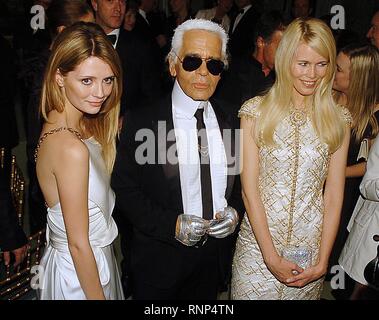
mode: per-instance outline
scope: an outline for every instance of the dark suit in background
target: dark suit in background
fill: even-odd
[[[235,128],[239,128],[239,120],[237,114],[243,103],[249,99],[261,94],[272,86],[275,80],[275,71],[271,71],[267,77],[262,70],[262,64],[253,57],[246,58],[238,57],[233,59],[229,68],[223,74],[214,96],[220,103],[224,111],[231,114]]]
[[[121,105],[121,115],[123,115],[127,109],[133,109],[150,103],[159,96],[161,91],[159,79],[158,67],[155,62],[151,44],[149,41],[144,39],[139,35],[132,32],[127,32],[121,28],[116,48],[121,61],[124,75],[123,76],[123,93]]]
[[[253,4],[243,16],[237,25],[233,33],[233,29],[234,23],[237,16],[232,19],[230,28],[229,33],[229,51],[231,55],[232,59],[239,56],[248,56],[253,52],[254,48],[254,34],[255,26],[260,16],[260,12],[254,4]]]

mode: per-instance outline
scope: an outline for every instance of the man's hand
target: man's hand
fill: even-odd
[[[205,235],[206,231],[209,226],[209,221],[197,216],[181,214],[177,217],[176,232],[175,237],[178,241],[187,246],[193,246],[200,241],[203,235]]]
[[[8,251],[6,251],[2,254],[4,254],[4,262],[6,266],[8,266],[10,262],[10,253],[12,252],[14,254],[15,258],[15,262],[13,266],[15,267],[19,265],[24,259],[26,257],[28,245],[25,245],[21,247],[11,251],[11,252]]]
[[[237,211],[233,208],[229,206],[222,211],[216,214],[216,220],[212,220],[212,221],[216,221],[208,230],[208,234],[216,238],[223,238],[233,233],[238,223],[239,219]]]

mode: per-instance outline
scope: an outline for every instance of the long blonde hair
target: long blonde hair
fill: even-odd
[[[58,70],[64,76],[69,72],[74,70],[79,64],[89,57],[97,57],[101,59],[109,65],[113,72],[115,77],[111,93],[103,104],[99,113],[95,115],[90,115],[84,114],[80,125],[86,133],[92,136],[99,142],[102,147],[102,151],[107,170],[111,172],[115,161],[116,149],[115,143],[118,127],[118,121],[121,95],[122,91],[122,73],[121,64],[118,56],[112,45],[103,31],[99,26],[93,23],[78,22],[71,26],[64,29],[58,36],[54,42],[52,48],[52,52],[47,65],[42,89],[40,105],[40,111],[46,121],[48,121],[48,113],[53,110],[63,113],[65,105],[65,100],[56,80],[56,74]]]
[[[364,137],[366,128],[370,125],[371,129],[371,137],[373,138],[377,135],[379,130],[377,121],[374,115],[374,110],[376,105],[379,101],[379,50],[371,44],[365,45],[356,44],[347,46],[341,50],[350,60],[350,76],[348,92],[347,106],[353,118],[352,127],[352,132],[357,142],[360,142]]]
[[[298,18],[289,25],[284,33],[276,53],[275,61],[276,71],[276,80],[273,86],[264,97],[261,104],[258,108],[261,116],[255,127],[254,135],[258,144],[274,145],[274,131],[281,120],[288,114],[292,104],[293,80],[291,70],[292,63],[297,49],[301,43],[305,43],[328,61],[327,71],[324,77],[319,84],[315,91],[314,95],[305,98],[306,107],[311,111],[311,120],[317,134],[323,142],[327,144],[331,153],[338,149],[342,142],[345,131],[345,126],[341,116],[341,112],[336,105],[332,96],[332,86],[335,72],[336,58],[336,51],[334,38],[329,28],[323,21],[313,18]]]

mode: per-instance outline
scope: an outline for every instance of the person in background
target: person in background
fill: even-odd
[[[379,49],[379,9],[373,16],[371,20],[371,26],[367,34],[367,37],[375,47]]]
[[[100,25],[109,37],[121,60],[123,71],[123,92],[120,113],[120,126],[122,123],[122,119],[124,114],[127,109],[137,108],[141,105],[151,102],[160,95],[161,91],[158,72],[159,66],[156,65],[153,51],[151,47],[151,43],[149,39],[145,39],[136,33],[127,32],[121,27],[125,16],[126,8],[126,0],[115,0],[111,1],[105,0],[90,0],[95,13],[96,23]]]
[[[364,275],[365,268],[369,262],[377,256],[378,247],[379,221],[379,169],[379,139],[376,139],[370,151],[367,163],[367,170],[363,178],[359,188],[361,193],[348,226],[349,234],[346,242],[339,259],[339,263],[343,269],[355,282],[355,288],[349,300],[378,300],[379,294],[377,290],[370,288]]]
[[[341,50],[337,57],[337,69],[335,79],[333,86],[337,103],[346,106],[350,112],[353,118],[352,127],[352,133],[350,141],[345,175],[346,179],[345,184],[344,198],[339,229],[333,249],[330,261],[330,268],[338,264],[338,258],[348,236],[347,227],[360,194],[359,186],[366,171],[366,163],[372,142],[376,137],[379,131],[379,104],[379,76],[378,72],[379,68],[379,54],[377,49],[373,45],[361,44],[350,44]],[[351,293],[349,282],[347,278],[347,282],[346,290],[333,290],[332,292],[337,299],[344,299],[349,297]]]
[[[316,6],[316,0],[293,0],[291,4],[291,11],[290,9],[292,19],[312,17],[314,14]]]
[[[254,49],[254,41],[255,27],[261,14],[261,10],[258,4],[260,1],[252,0],[235,0],[235,3],[238,9],[238,11],[231,20],[229,31],[229,51],[232,59],[239,57],[245,57],[249,56]]]
[[[132,5],[127,5],[127,7],[125,11],[125,15],[123,25],[123,27],[126,31],[131,32],[133,31],[136,25],[136,19],[137,11],[137,7],[136,7]]]
[[[258,95],[260,95],[271,87],[275,80],[275,57],[276,51],[282,37],[285,26],[280,12],[275,11],[262,14],[257,24],[255,34],[255,49],[250,57],[237,57],[232,60],[228,69],[223,73],[222,78],[216,90],[215,98],[228,103],[221,105],[232,107],[226,111],[234,115],[235,127],[239,127],[239,121],[237,115],[238,111],[244,102]]]
[[[233,0],[218,0],[215,7],[214,7],[210,9],[199,10],[196,15],[196,18],[210,20],[221,25],[224,28],[227,33],[229,32],[230,24],[230,19],[228,15],[228,14],[231,9],[233,4]]]

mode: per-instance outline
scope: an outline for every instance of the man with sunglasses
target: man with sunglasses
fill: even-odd
[[[168,96],[145,108],[128,112],[122,132],[112,179],[112,185],[116,193],[118,210],[133,224],[133,237],[131,245],[131,263],[134,299],[216,299],[220,286],[224,286],[230,274],[232,251],[236,236],[236,228],[243,210],[235,151],[235,143],[238,139],[231,127],[230,117],[222,114],[219,105],[211,98],[227,61],[226,53],[227,37],[222,27],[210,21],[197,19],[186,21],[176,29],[168,58],[170,74],[176,79],[173,90]]]

